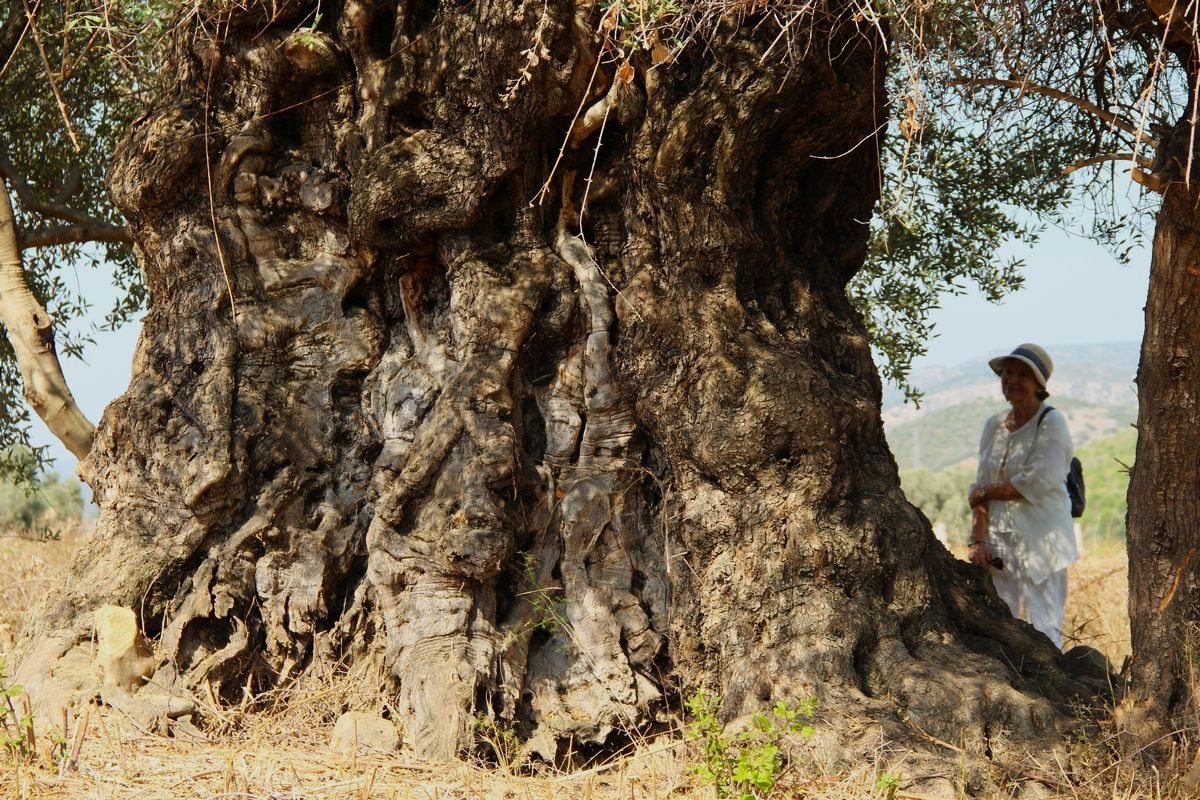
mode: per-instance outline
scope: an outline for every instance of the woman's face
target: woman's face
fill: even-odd
[[[1026,404],[1036,399],[1037,392],[1041,387],[1034,375],[1032,368],[1022,361],[1010,358],[1005,360],[1000,374],[1002,393],[1007,401],[1014,404]]]

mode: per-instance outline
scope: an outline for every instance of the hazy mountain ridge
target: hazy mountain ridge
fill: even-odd
[[[976,459],[979,433],[987,417],[1006,408],[996,377],[987,365],[988,358],[1003,353],[987,354],[952,367],[935,367],[913,371],[912,382],[925,393],[920,408],[904,403],[903,393],[893,390],[885,392],[883,407],[885,431],[900,468],[924,467],[935,470]],[[1138,362],[1139,344],[1128,343],[1046,346],[1056,363],[1050,383],[1051,404],[1067,413],[1075,446],[1124,430],[1136,419],[1137,405],[1133,381]]]

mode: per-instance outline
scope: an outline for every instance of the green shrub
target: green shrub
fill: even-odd
[[[770,796],[784,765],[780,745],[785,734],[793,732],[809,737],[815,731],[807,722],[815,712],[817,702],[815,698],[804,699],[794,708],[782,701],[777,702],[770,715],[759,713],[752,715],[750,729],[727,737],[718,715],[721,698],[699,691],[686,700],[685,705],[692,717],[686,728],[687,736],[701,743],[703,762],[692,769],[704,783],[715,785],[717,796],[750,800],[759,800]]]
[[[50,537],[56,535],[62,528],[76,525],[82,516],[84,503],[82,489],[78,481],[73,478],[64,479],[54,472],[49,472],[30,482],[18,484],[8,480],[0,480],[0,533],[13,533],[24,536]]]

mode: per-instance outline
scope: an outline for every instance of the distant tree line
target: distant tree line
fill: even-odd
[[[84,502],[80,483],[72,477],[63,477],[52,471],[41,474],[36,480],[7,478],[0,478],[0,536],[9,535],[42,538],[57,538],[65,530],[76,526],[82,517]],[[35,455],[25,450],[8,454],[10,461],[32,463]]]

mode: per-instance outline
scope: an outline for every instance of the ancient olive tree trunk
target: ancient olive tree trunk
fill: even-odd
[[[385,667],[408,740],[421,754],[446,756],[469,746],[477,714],[512,722],[545,758],[640,729],[697,686],[721,693],[729,717],[815,694],[832,717],[821,733],[863,752],[880,741],[953,742],[987,754],[1045,731],[1067,691],[1051,645],[1006,615],[972,568],[956,565],[902,495],[880,425],[880,387],[862,325],[843,292],[864,257],[868,218],[877,193],[884,61],[879,29],[832,5],[799,16],[789,52],[768,20],[726,19],[668,64],[612,46],[615,19],[589,4],[351,0],[323,6],[318,29],[305,28],[309,3],[278,3],[274,17],[235,7],[181,35],[169,59],[170,97],[132,129],[112,173],[112,191],[133,224],[152,295],[130,390],[107,411],[86,469],[103,507],[96,543],[76,567],[71,589],[46,610],[47,634],[30,648],[26,672],[50,669],[87,636],[80,613],[102,602],[135,606],[181,682],[229,692],[280,684],[335,662],[371,658]]]
[[[1194,177],[1189,188],[1169,165],[1183,165],[1187,160],[1163,156],[1160,161],[1174,178],[1168,182],[1156,223],[1146,309],[1146,326],[1137,376],[1139,405],[1137,450],[1128,493],[1129,607],[1134,658],[1132,676],[1133,701],[1147,716],[1148,727],[1137,731],[1149,741],[1162,733],[1192,724],[1196,654],[1200,644],[1200,542],[1196,532],[1200,519],[1200,462],[1196,460],[1195,443],[1200,417],[1195,398],[1200,379],[1200,297],[1197,287],[1200,238],[1196,226],[1199,198]],[[1180,147],[1194,136],[1186,114],[1172,137]]]

